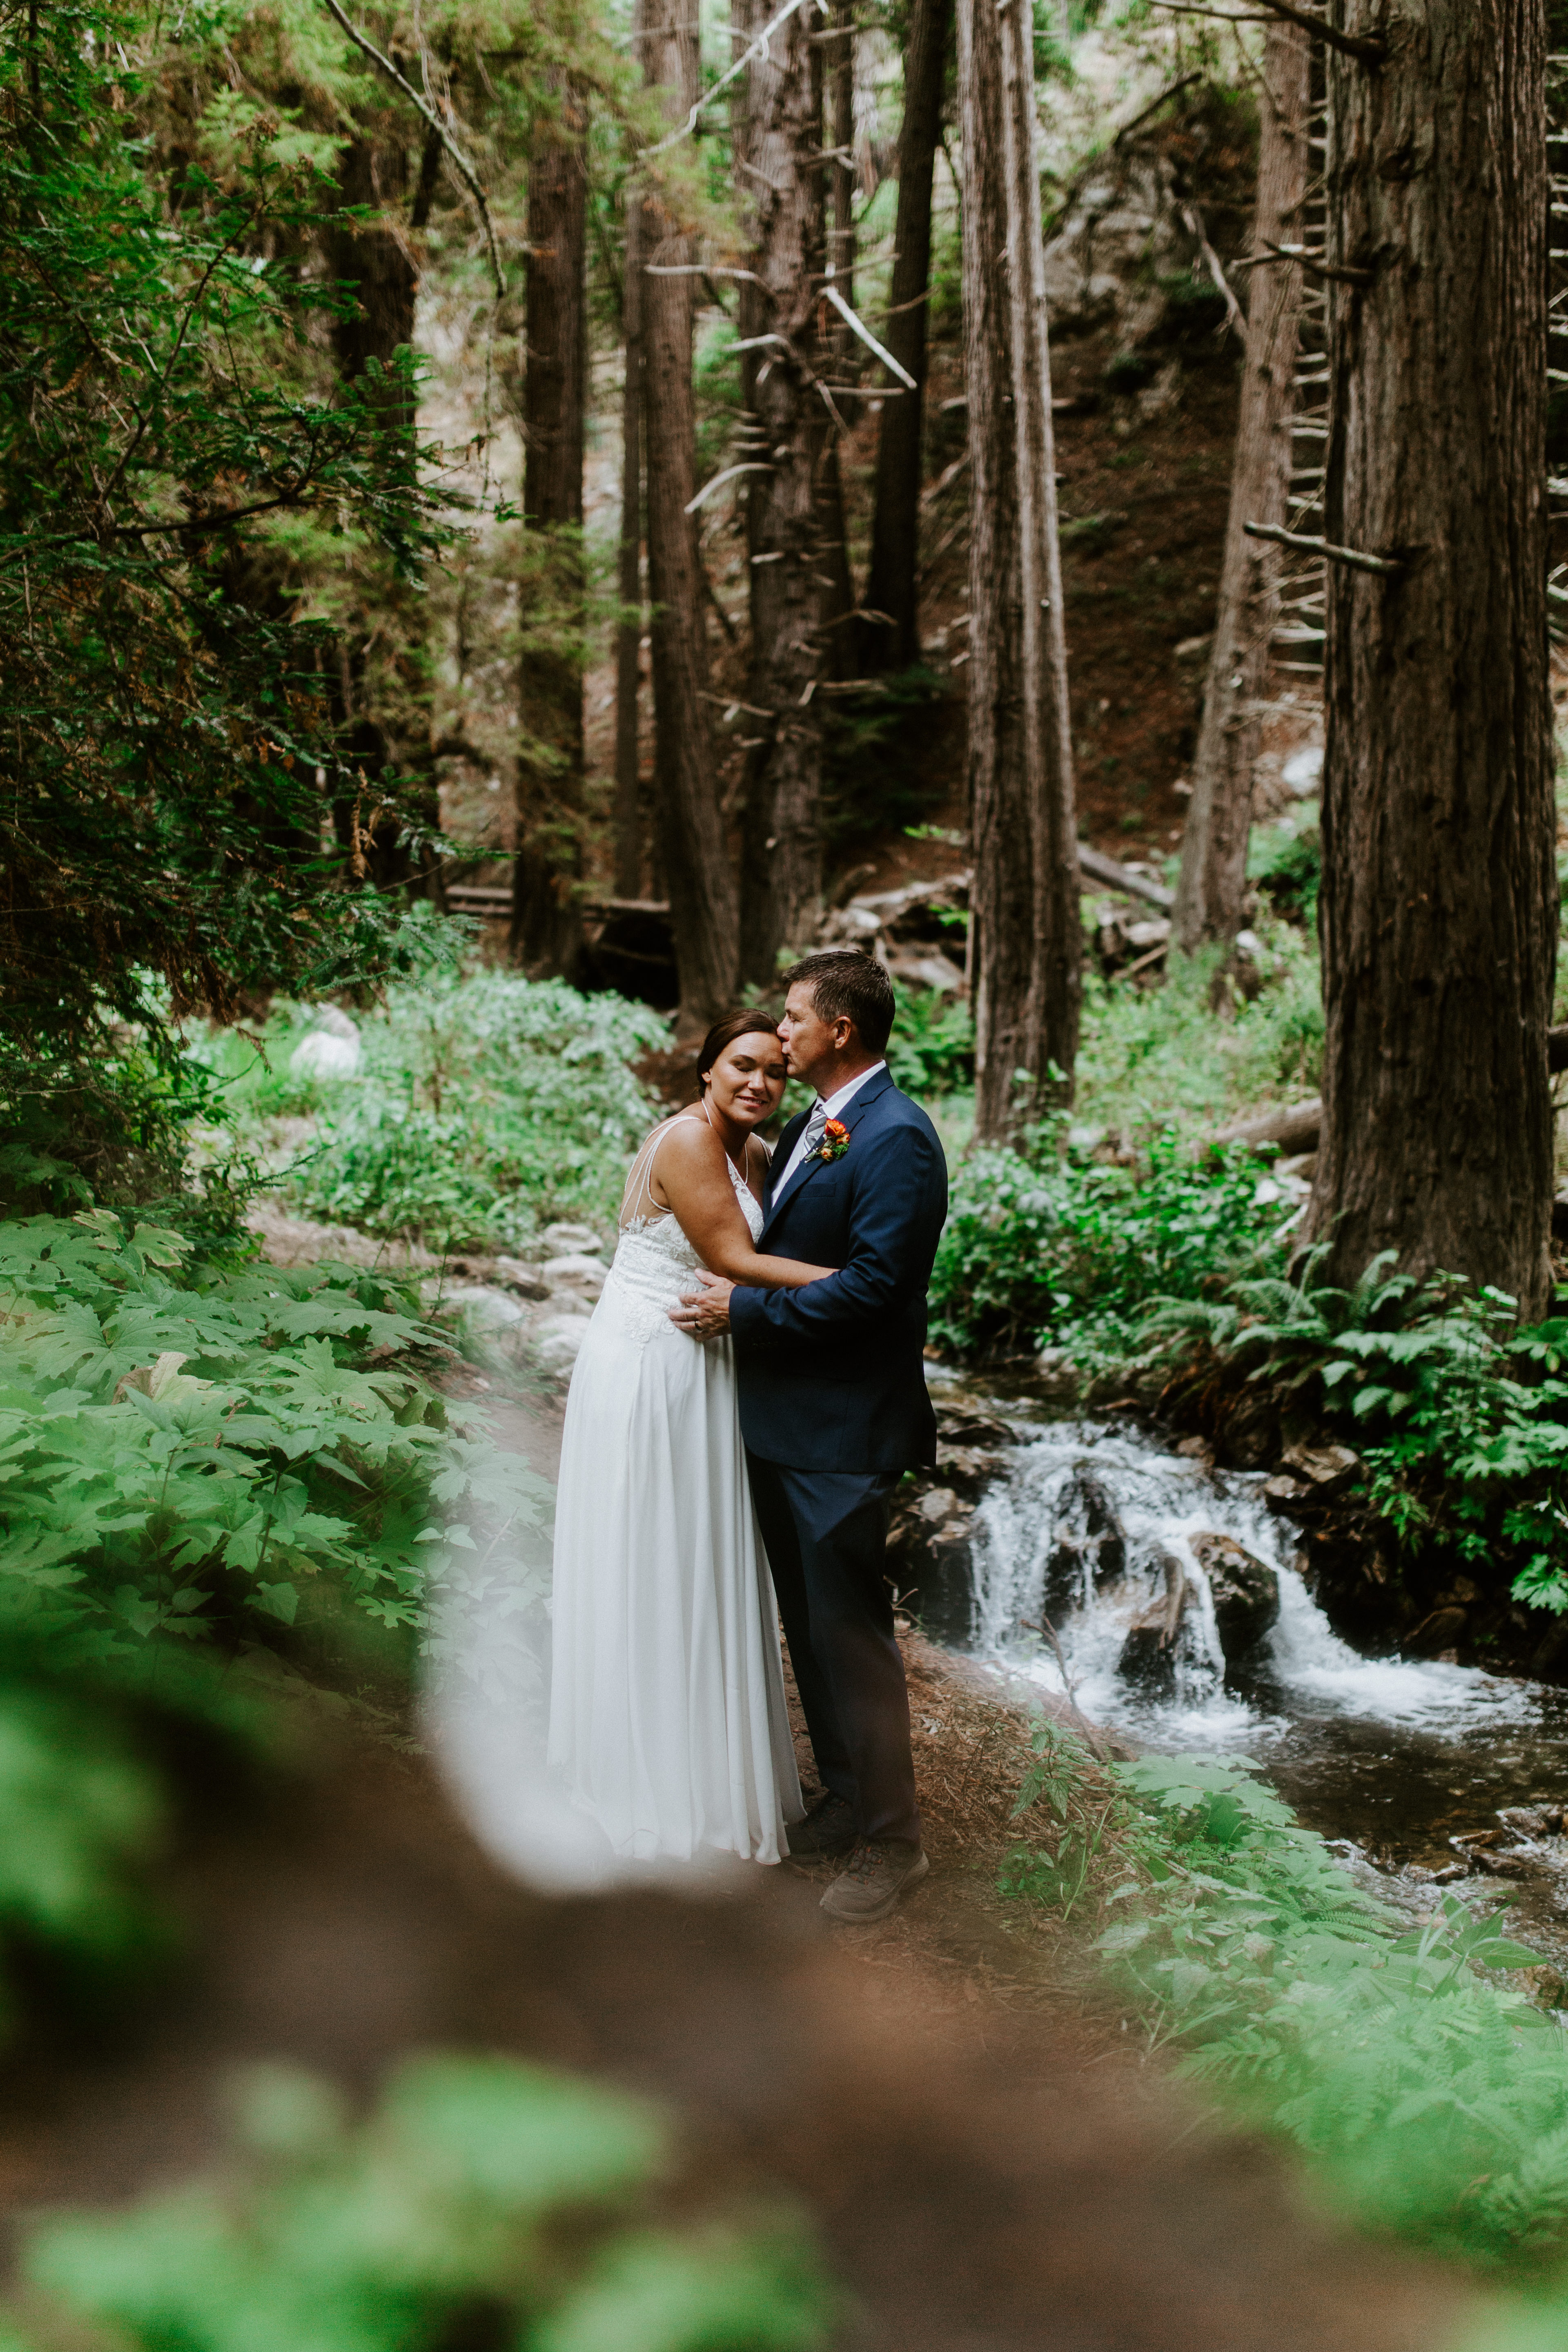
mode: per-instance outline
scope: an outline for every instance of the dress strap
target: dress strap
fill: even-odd
[[[651,1179],[658,1145],[672,1121],[662,1121],[645,1139],[628,1172],[618,1223],[621,1231],[651,1216],[661,1217],[672,1213],[666,1205],[658,1202],[651,1192]]]

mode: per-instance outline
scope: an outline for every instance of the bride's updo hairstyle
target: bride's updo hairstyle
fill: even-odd
[[[700,1101],[706,1092],[713,1065],[727,1048],[740,1038],[751,1034],[765,1034],[777,1045],[776,1021],[763,1010],[752,1008],[726,1014],[711,1028],[702,1042],[696,1062],[697,1097]]]

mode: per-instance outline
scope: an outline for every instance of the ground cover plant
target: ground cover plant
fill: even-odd
[[[309,1006],[278,1006],[257,1045],[231,1031],[195,1039],[195,1052],[227,1082],[221,1129],[272,1160],[287,1200],[322,1220],[417,1240],[437,1250],[527,1248],[552,1218],[613,1224],[627,1157],[661,1109],[634,1066],[669,1043],[667,1024],[650,1009],[609,993],[587,996],[559,982],[535,983],[510,971],[440,970],[392,986],[359,1024],[363,1062],[357,1075],[334,1080],[299,1076],[290,1056],[314,1021]]]
[[[1430,1559],[1492,1583],[1506,1582],[1518,1601],[1562,1612],[1568,1605],[1568,1319],[1560,1316],[1521,1329],[1513,1299],[1447,1276],[1421,1284],[1394,1270],[1391,1254],[1376,1258],[1351,1291],[1318,1281],[1321,1252],[1310,1252],[1291,1276],[1236,1281],[1218,1300],[1172,1299],[1152,1305],[1144,1322],[1144,1353],[1164,1351],[1174,1366],[1173,1389],[1191,1391],[1245,1380],[1281,1411],[1293,1411],[1352,1444],[1364,1465],[1356,1497],[1384,1528],[1397,1561]]]
[[[502,2058],[436,2053],[407,2060],[388,2081],[372,2114],[356,2122],[333,2086],[297,2068],[258,2068],[237,2084],[241,2161],[220,2180],[202,2181],[111,2216],[58,2217],[29,2232],[22,2264],[30,2293],[4,2336],[15,2352],[58,2342],[62,2325],[79,2345],[233,2352],[263,2344],[304,2352],[416,2352],[459,2342],[510,2343],[521,2352],[815,2352],[828,2342],[837,2302],[799,2222],[702,2204],[685,2220],[671,2215],[663,2191],[679,2169],[679,2152],[667,2117],[628,2095]]]
[[[1531,2004],[1512,1973],[1537,1964],[1538,1955],[1509,1938],[1502,1912],[1479,1912],[1447,1895],[1420,1924],[1364,1893],[1241,1759],[1144,1757],[1130,1764],[1101,1763],[1072,1735],[1043,1723],[1017,1808],[1052,1824],[1016,1848],[1001,1873],[1003,1893],[1062,1912],[1078,1907],[1099,1929],[1092,1948],[1149,2038],[1231,2118],[1284,2136],[1301,2152],[1313,2177],[1360,2221],[1476,2263],[1560,2262],[1568,2238],[1568,2039],[1557,2019]]]
[[[1261,1182],[1256,1154],[1239,1144],[1199,1158],[1173,1129],[1157,1131],[1142,1161],[1131,1167],[1104,1163],[1056,1120],[1035,1131],[1019,1150],[977,1151],[955,1171],[949,1219],[940,1244],[932,1283],[932,1335],[937,1343],[967,1353],[1014,1355],[1057,1345],[1089,1370],[1136,1356],[1143,1310],[1154,1297],[1200,1297],[1233,1275],[1282,1263],[1285,1244],[1279,1194]]]
[[[184,1236],[100,1210],[0,1222],[0,1594],[7,1606],[111,1653],[152,1642],[259,1643],[287,1651],[322,1642],[342,1658],[365,1650],[372,1626],[395,1642],[432,1638],[436,1597],[483,1575],[500,1529],[537,1523],[545,1503],[543,1484],[490,1444],[479,1421],[455,1414],[425,1378],[433,1336],[395,1285],[363,1270],[323,1265],[287,1271],[256,1262],[226,1272],[196,1264]]]
[[[940,1343],[967,1355],[1016,1354],[1059,1346],[1087,1372],[1105,1371],[1141,1354],[1142,1311],[1156,1297],[1215,1298],[1230,1281],[1284,1267],[1292,1205],[1268,1179],[1267,1159],[1240,1147],[1206,1148],[1216,1128],[1261,1104],[1311,1093],[1321,1036],[1315,954],[1298,932],[1283,923],[1270,928],[1261,949],[1267,977],[1260,993],[1216,1019],[1212,1003],[1215,956],[1179,959],[1164,986],[1147,990],[1120,979],[1088,981],[1074,1110],[1028,1130],[1015,1146],[970,1151],[952,1168],[952,1207],[932,1280],[933,1334]]]

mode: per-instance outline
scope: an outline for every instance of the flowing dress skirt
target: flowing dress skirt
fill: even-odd
[[[575,1802],[596,1820],[618,1855],[690,1859],[713,1849],[771,1864],[784,1853],[784,1824],[804,1811],[784,1699],[774,1597],[750,1496],[730,1342],[697,1343],[668,1322],[668,1307],[690,1283],[694,1258],[671,1221],[626,1235],[574,1368],[565,1419],[554,1550],[550,1764]]]

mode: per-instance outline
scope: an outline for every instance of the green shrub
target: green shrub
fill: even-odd
[[[900,1087],[921,1100],[946,1096],[973,1082],[974,1045],[972,1015],[968,1004],[930,990],[908,988],[899,990],[893,1026],[886,1053],[891,1076]]]
[[[1360,1892],[1324,1848],[1239,1761],[1145,1758],[1112,1771],[1148,1826],[1143,1849],[1153,1883],[1122,1892],[1140,1912],[1099,1939],[1158,2041],[1188,2047],[1184,2070],[1243,2120],[1283,2132],[1357,2220],[1473,2258],[1500,2260],[1561,2243],[1568,2215],[1568,2042],[1558,2023],[1491,1974],[1535,1965],[1539,1955],[1503,1937],[1495,1912],[1480,1917],[1451,1896],[1419,1927]]]
[[[1352,1291],[1317,1283],[1321,1249],[1309,1254],[1293,1277],[1237,1282],[1219,1302],[1158,1301],[1146,1318],[1145,1330],[1170,1349],[1200,1340],[1223,1361],[1250,1362],[1254,1377],[1305,1405],[1358,1447],[1367,1469],[1363,1496],[1409,1555],[1436,1549],[1490,1579],[1507,1574],[1515,1598],[1534,1606],[1568,1611],[1568,1318],[1520,1329],[1515,1301],[1493,1288],[1474,1292],[1458,1277],[1437,1276],[1424,1284],[1391,1271],[1394,1253],[1378,1255]]]
[[[1038,1129],[1026,1151],[981,1150],[958,1170],[932,1281],[932,1334],[937,1341],[965,1352],[1017,1352],[1053,1339],[1088,1364],[1138,1352],[1142,1309],[1155,1297],[1201,1297],[1230,1276],[1277,1260],[1282,1248],[1279,1199],[1258,1200],[1260,1169],[1256,1154],[1238,1145],[1198,1160],[1171,1130],[1153,1139],[1147,1170],[1103,1165],[1062,1144],[1059,1122]]]
[[[119,1650],[157,1639],[277,1640],[280,1626],[325,1631],[357,1612],[386,1629],[426,1627],[430,1596],[484,1568],[470,1522],[534,1522],[546,1493],[542,1482],[489,1444],[479,1418],[458,1419],[410,1361],[433,1338],[393,1284],[357,1269],[324,1265],[288,1271],[267,1265],[192,1276],[184,1237],[98,1209],[68,1220],[42,1217],[0,1223],[0,1603]]]
[[[1248,876],[1279,913],[1315,930],[1321,882],[1322,857],[1321,835],[1315,823],[1300,829],[1287,824],[1254,833],[1248,865]]]
[[[532,983],[515,974],[481,971],[464,978],[447,972],[388,990],[384,1008],[363,1022],[363,1071],[355,1078],[303,1085],[289,1072],[289,1056],[309,1024],[299,1006],[281,1007],[267,1031],[266,1056],[242,1061],[243,1043],[221,1033],[198,1044],[205,1059],[235,1070],[228,1117],[240,1135],[266,1144],[268,1116],[315,1108],[319,1140],[288,1172],[289,1193],[308,1213],[376,1233],[416,1237],[439,1249],[524,1247],[556,1216],[613,1223],[627,1155],[659,1111],[631,1064],[669,1042],[667,1024],[648,1008],[611,994],[585,997],[561,982]]]
[[[65,2321],[86,2352],[136,2346],[155,2352],[433,2352],[458,2342],[511,2344],[521,2352],[814,2352],[827,2342],[835,2299],[802,2230],[722,2210],[682,2225],[660,2215],[658,2192],[674,2154],[664,2117],[625,2095],[504,2058],[432,2054],[404,2063],[369,2118],[355,2125],[331,2086],[293,2067],[256,2069],[245,2084],[241,2123],[251,2162],[241,2175],[154,2197],[128,2212],[55,2221],[33,2231],[23,2264],[48,2321]]]
[[[1066,1910],[1081,1892],[1080,1849],[1092,1847],[1102,1906],[1126,1913],[1095,1945],[1154,2046],[1184,2053],[1181,2067],[1234,2119],[1285,2136],[1355,2220],[1471,2259],[1498,2262],[1561,2248],[1568,2223],[1568,2037],[1502,1976],[1536,1964],[1539,1955],[1505,1938],[1498,1922],[1447,1896],[1422,1926],[1363,1893],[1244,1759],[1145,1757],[1131,1764],[1094,1766],[1080,1745],[1047,1724],[1035,1736],[1038,1762],[1020,1792],[1020,1814],[1045,1790],[1060,1832],[1017,1847],[1003,1871],[1003,1892]],[[1107,1891],[1106,1861],[1121,1873]]]
[[[1144,990],[1124,980],[1086,976],[1082,1040],[1076,1076],[1075,1118],[1081,1124],[1115,1126],[1136,1139],[1160,1127],[1177,1126],[1196,1139],[1251,1108],[1289,1096],[1311,1095],[1319,1087],[1323,1033],[1319,966],[1315,943],[1286,923],[1265,928],[1260,938],[1266,984],[1255,1002],[1237,1003],[1230,1018],[1216,1019],[1209,1002],[1216,959],[1214,951],[1174,959],[1163,986]]]

